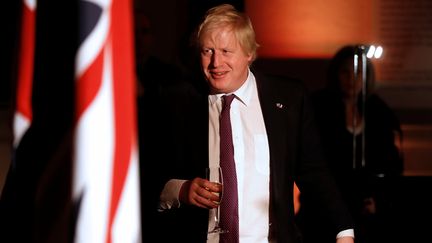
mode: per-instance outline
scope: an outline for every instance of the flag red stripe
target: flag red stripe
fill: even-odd
[[[21,47],[19,56],[20,64],[20,71],[18,75],[17,91],[16,104],[16,109],[27,118],[30,120],[32,119],[31,94],[32,88],[33,71],[34,67],[35,29],[35,11],[29,9],[27,5],[24,3],[22,20],[21,37]]]
[[[115,125],[115,148],[111,200],[108,226],[109,224],[107,242],[111,243],[111,231],[116,212],[125,182],[131,158],[132,148],[136,137],[135,106],[134,77],[134,70],[132,30],[132,9],[129,1],[119,0],[112,1],[111,20],[118,20],[111,22],[111,32],[113,56],[112,60],[113,64],[113,86]]]
[[[94,99],[100,88],[102,81],[102,73],[104,58],[104,52],[105,51],[101,50],[96,58],[86,70],[78,80],[76,85],[77,93],[77,97],[79,97],[76,102],[77,107],[76,108],[77,113],[76,116],[77,118],[81,117],[81,116],[84,111],[90,104]]]

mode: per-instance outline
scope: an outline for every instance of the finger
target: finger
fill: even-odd
[[[220,199],[218,192],[221,191],[221,186],[216,183],[210,182],[208,180],[200,178],[195,178],[192,182],[190,186],[189,195],[189,199],[190,203],[196,206],[201,207],[207,208],[209,209],[217,207]]]
[[[210,209],[215,207],[216,206],[214,202],[212,200],[205,196],[197,194],[196,193],[191,201],[194,205],[205,208]],[[207,194],[210,196],[211,196],[211,193]]]
[[[211,191],[212,192],[221,192],[222,190],[222,185],[219,183],[211,182],[206,180],[204,181],[203,181],[201,186],[207,190]]]
[[[200,185],[204,184],[202,182],[201,184],[199,180],[194,180],[194,183],[191,184],[189,194],[189,200],[191,204],[200,207],[209,209],[213,207],[213,203],[210,203],[212,202],[207,199],[212,196],[211,192],[208,191]]]
[[[202,197],[197,197],[196,200],[197,204],[202,205],[203,205],[207,208],[210,209],[214,208],[218,206],[215,202],[215,201],[212,200],[208,198],[204,197],[200,196]]]
[[[217,206],[218,206],[220,200],[219,195],[220,194],[216,192],[212,192],[210,189],[206,190],[207,189],[203,188],[197,193],[201,196],[200,202],[205,204],[204,200],[209,201],[209,203],[206,203],[209,207],[213,208]]]
[[[198,205],[203,205],[207,208],[213,208],[215,207],[215,203],[212,201],[218,201],[219,199],[219,197],[203,187],[194,187],[192,191],[193,193],[192,200]]]

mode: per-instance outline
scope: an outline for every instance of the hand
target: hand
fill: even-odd
[[[349,236],[347,236],[345,237],[337,238],[336,241],[336,243],[354,243],[354,238]]]
[[[220,193],[222,190],[222,186],[219,184],[211,182],[205,179],[200,178],[196,178],[186,182],[182,185],[179,196],[180,201],[187,204],[209,209],[217,207],[220,200],[219,195],[214,193]]]

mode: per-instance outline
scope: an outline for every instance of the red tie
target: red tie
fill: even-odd
[[[230,119],[230,106],[235,96],[232,94],[222,96],[222,109],[220,117],[220,165],[222,169],[223,179],[223,193],[220,208],[220,224],[222,229],[228,230],[228,233],[220,234],[220,243],[238,243],[239,241],[238,199],[237,182],[236,169],[234,159],[234,148],[232,140],[232,133]]]

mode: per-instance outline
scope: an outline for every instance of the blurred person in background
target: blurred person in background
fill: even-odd
[[[392,217],[391,213],[393,188],[395,180],[402,175],[403,169],[402,142],[402,132],[398,118],[391,109],[374,91],[374,83],[375,79],[373,66],[368,57],[366,61],[366,90],[363,90],[363,80],[361,74],[362,65],[359,46],[343,46],[330,61],[326,87],[313,95],[312,99],[315,110],[317,125],[322,136],[324,149],[331,171],[335,178],[343,197],[349,208],[354,218],[356,239],[356,243],[387,242],[389,236],[394,235],[390,232]],[[325,240],[317,237],[316,231],[324,230],[319,222],[320,216],[311,204],[308,193],[301,193],[301,200],[302,205],[298,217],[304,231],[306,242],[331,242],[331,235]],[[354,54],[358,54],[358,76],[354,71]]]

